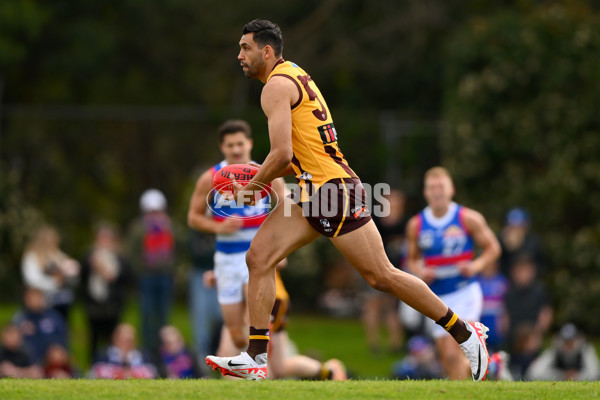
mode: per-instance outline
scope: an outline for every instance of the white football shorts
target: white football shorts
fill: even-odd
[[[218,303],[223,305],[241,303],[244,298],[244,287],[248,282],[249,278],[249,274],[245,259],[246,257],[246,252],[230,253],[225,253],[217,251],[214,255],[214,269],[216,281]]]

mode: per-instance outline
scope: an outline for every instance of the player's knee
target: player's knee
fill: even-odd
[[[250,271],[258,269],[261,265],[260,254],[251,246],[249,250],[247,251],[246,256],[246,263]]]
[[[247,251],[246,256],[246,263],[250,272],[259,272],[264,270],[268,270],[271,266],[268,259],[264,256],[261,252],[257,251],[251,246],[249,250]]]
[[[364,277],[371,287],[380,291],[389,292],[391,289],[389,278],[388,279],[382,274],[370,273]]]

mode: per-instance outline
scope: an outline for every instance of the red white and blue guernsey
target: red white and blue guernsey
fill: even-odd
[[[243,219],[243,225],[241,229],[236,232],[229,234],[216,234],[216,251],[228,254],[235,253],[246,252],[249,248],[251,242],[260,226],[267,217],[270,209],[270,196],[266,196],[253,206],[244,206],[238,205],[232,200],[227,200],[215,190],[211,204],[212,218],[216,221],[222,221],[228,218],[238,218]],[[227,165],[226,160],[210,168],[210,170],[213,176],[222,168]]]
[[[435,217],[430,207],[426,208],[418,214],[418,245],[424,260],[425,266],[435,270],[436,279],[429,284],[432,291],[438,295],[443,295],[457,291],[475,281],[475,277],[465,277],[459,273],[458,263],[467,262],[474,258],[474,245],[473,240],[463,220],[464,207],[452,201],[446,214],[440,218]]]

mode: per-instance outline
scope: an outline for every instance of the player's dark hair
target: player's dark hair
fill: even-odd
[[[270,45],[273,49],[276,57],[280,57],[283,49],[283,39],[281,30],[279,26],[268,20],[255,19],[244,26],[243,30],[243,34],[253,33],[253,40],[262,48],[266,45]]]
[[[241,132],[248,138],[252,138],[252,135],[250,125],[246,121],[240,120],[227,120],[218,128],[217,132],[221,143],[223,142],[225,136],[229,134],[233,134]]]

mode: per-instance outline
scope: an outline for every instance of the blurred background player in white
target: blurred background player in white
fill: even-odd
[[[442,167],[434,167],[427,171],[424,178],[424,196],[428,205],[425,209],[411,219],[407,225],[408,251],[407,263],[410,269],[427,283],[435,294],[466,321],[478,321],[481,315],[483,300],[482,289],[474,277],[487,266],[497,261],[501,251],[498,241],[481,214],[473,210],[453,202],[455,191],[449,171]],[[450,379],[467,379],[470,375],[469,363],[452,337],[441,327],[427,320],[429,333],[435,340],[444,371]],[[475,257],[475,244],[482,250],[479,256]]]
[[[322,362],[304,355],[298,354],[290,340],[286,329],[287,325],[287,315],[290,303],[290,298],[281,277],[280,270],[287,265],[287,258],[278,263],[276,274],[276,300],[271,313],[270,332],[271,337],[268,348],[268,369],[267,378],[272,379],[279,379],[292,378],[316,380],[347,380],[347,375],[345,367],[341,360],[333,359]]]
[[[224,157],[223,161],[204,172],[198,179],[191,200],[188,215],[188,225],[193,229],[216,234],[216,249],[214,259],[214,276],[207,275],[207,284],[216,283],[218,301],[223,315],[224,327],[217,353],[222,356],[236,355],[248,345],[248,334],[249,324],[246,300],[249,274],[245,259],[248,248],[258,228],[268,215],[268,204],[270,196],[261,199],[261,203],[254,206],[237,207],[233,201],[223,201],[222,196],[213,190],[212,178],[222,167],[232,164],[247,164],[252,162],[251,155],[253,144],[250,127],[247,122],[240,120],[228,120],[219,127],[220,150]],[[273,182],[273,190],[279,195],[283,194],[283,180],[279,179]],[[211,202],[210,211],[206,202]]]

